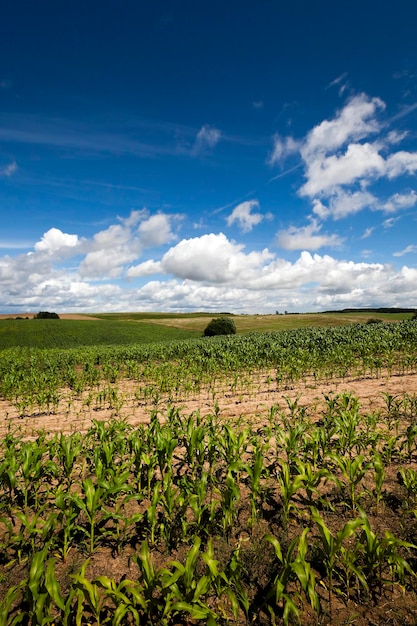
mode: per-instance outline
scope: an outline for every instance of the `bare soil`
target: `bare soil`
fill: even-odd
[[[221,388],[203,390],[195,395],[173,397],[161,395],[157,404],[152,400],[140,400],[140,382],[125,380],[112,385],[117,392],[121,400],[118,408],[105,403],[98,407],[96,402],[89,405],[86,392],[82,397],[75,397],[66,390],[62,391],[60,403],[49,414],[33,412],[29,415],[21,417],[17,408],[8,401],[0,399],[0,438],[8,430],[18,428],[29,437],[36,431],[43,430],[49,433],[64,432],[86,432],[95,420],[124,419],[131,425],[148,423],[152,413],[157,409],[162,420],[168,406],[178,407],[185,416],[197,411],[204,416],[214,411],[217,406],[223,419],[256,425],[264,421],[267,413],[274,406],[281,408],[287,408],[287,399],[294,402],[298,397],[298,404],[309,408],[309,414],[312,418],[319,417],[325,396],[347,392],[357,397],[364,412],[374,412],[386,405],[386,395],[397,396],[417,394],[417,374],[413,373],[399,376],[381,376],[377,378],[354,378],[334,379],[330,382],[304,381],[296,384],[290,388],[280,389],[267,383],[266,379],[253,381],[253,385],[247,385],[249,391],[235,391],[228,386]]]

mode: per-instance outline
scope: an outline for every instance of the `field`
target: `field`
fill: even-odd
[[[238,336],[221,338],[197,338],[208,319],[203,316],[88,320],[4,320],[0,322],[0,511],[0,625],[27,624],[169,624],[355,624],[359,626],[416,624],[417,617],[417,322],[408,320],[381,324],[358,323],[357,315],[346,325],[304,326],[302,316],[266,316],[272,320],[237,318]],[[1,325],[32,328],[41,322],[38,340],[26,347],[14,340],[7,344]],[[277,322],[301,324],[301,328],[274,332],[261,326]],[[72,339],[68,329],[74,324],[81,335]],[[160,334],[151,342],[151,330],[157,326]]]

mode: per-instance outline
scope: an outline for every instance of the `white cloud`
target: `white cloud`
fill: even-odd
[[[394,213],[398,211],[398,210],[410,208],[416,205],[417,201],[417,194],[413,189],[408,193],[397,193],[391,196],[381,207],[382,210],[387,213]]]
[[[332,216],[336,220],[341,219],[354,214],[360,211],[364,208],[373,208],[378,200],[371,193],[364,191],[360,191],[348,192],[344,191],[339,187],[334,189],[334,194],[330,199],[327,207],[320,200],[315,199],[313,203],[313,212],[322,219]]]
[[[361,237],[361,239],[364,239],[369,238],[374,231],[375,229],[375,227],[367,227],[365,231]]]
[[[302,252],[294,263],[278,259],[271,262],[266,261],[263,267],[258,270],[256,279],[250,273],[246,282],[242,276],[231,284],[213,283],[187,279],[183,280],[151,281],[137,291],[137,299],[146,310],[229,310],[237,312],[271,312],[277,309],[298,310],[319,310],[351,306],[405,306],[417,301],[417,269],[405,267],[397,270],[390,266],[377,263],[356,263],[352,261],[339,261],[327,255],[323,256]]]
[[[138,239],[133,236],[130,228],[124,224],[115,224],[106,229],[95,234],[93,240],[90,245],[90,250],[87,254],[79,267],[80,276],[94,279],[108,277],[114,278],[121,275],[124,265],[135,260],[140,252],[140,245]]]
[[[416,200],[414,191],[409,192],[397,191],[387,199],[380,198],[370,190],[370,186],[378,180],[392,181],[403,176],[413,176],[417,171],[417,153],[404,150],[397,150],[396,146],[408,136],[407,131],[387,130],[387,123],[380,121],[379,116],[385,108],[385,103],[378,98],[371,98],[365,94],[360,94],[349,99],[341,110],[331,119],[325,120],[313,128],[301,142],[290,137],[286,138],[274,135],[274,149],[268,159],[271,164],[281,162],[288,153],[299,150],[305,175],[305,182],[298,190],[299,196],[311,199],[313,214],[319,219],[342,219],[366,209],[390,212],[415,206]],[[344,79],[342,74],[329,85],[336,85]]]
[[[138,230],[141,242],[144,247],[160,246],[173,240],[174,236],[171,230],[171,217],[163,213],[159,213],[150,217],[141,223]]]
[[[80,242],[76,234],[67,234],[56,228],[52,228],[43,235],[40,241],[36,243],[34,247],[37,252],[45,252],[50,254],[54,254],[69,248],[70,249],[76,248]]]
[[[254,272],[262,267],[265,261],[274,256],[266,250],[245,254],[243,244],[237,244],[229,241],[223,233],[217,234],[207,234],[197,238],[183,240],[165,254],[162,259],[161,266],[165,272],[180,278],[196,281],[204,281],[218,283],[228,283],[244,277],[247,272]]]
[[[131,278],[140,277],[154,275],[161,271],[161,262],[156,262],[152,260],[148,260],[138,265],[129,267],[126,273],[126,277]]]
[[[278,134],[275,134],[273,138],[273,148],[270,154],[267,159],[267,163],[272,166],[277,164],[281,164],[287,156],[297,153],[299,151],[301,144],[292,137],[290,136],[283,138]]]
[[[327,85],[326,89],[328,89],[332,87],[338,87],[338,90],[339,96],[342,96],[344,92],[348,89],[349,85],[349,81],[345,79],[347,79],[347,72],[344,72],[332,81]]]
[[[322,226],[313,218],[309,224],[299,228],[292,226],[285,230],[280,230],[277,235],[277,245],[286,250],[317,250],[323,247],[338,247],[343,243],[343,239],[336,235],[320,234]]]
[[[389,218],[383,221],[383,224],[382,224],[385,229],[392,228],[398,220],[400,218],[396,217],[398,218]]]
[[[80,276],[95,279],[100,279],[108,277],[113,278],[121,276],[126,265],[132,263],[138,259],[146,248],[161,246],[173,240],[174,236],[171,229],[171,220],[180,219],[179,215],[169,216],[162,213],[150,216],[147,210],[141,211],[132,211],[129,217],[125,219],[119,219],[120,224],[114,224],[106,229],[95,234],[87,253],[79,268]]]
[[[406,254],[412,253],[416,253],[417,251],[417,245],[408,245],[407,247],[400,251],[396,252],[393,253],[393,256],[396,257],[400,257]]]
[[[387,138],[387,142],[391,144],[397,144],[399,143],[408,136],[408,131],[399,132],[395,130],[388,132]]]
[[[400,151],[393,154],[387,159],[386,167],[388,179],[392,179],[403,174],[413,175],[417,170],[417,152],[412,153],[405,151]]]
[[[232,212],[227,218],[227,224],[229,227],[236,223],[238,224],[241,230],[245,233],[250,232],[253,228],[255,226],[259,224],[263,221],[264,217],[261,213],[252,213],[252,210],[259,208],[259,202],[256,200],[250,200],[242,203],[235,207]]]
[[[375,144],[363,143],[365,144],[350,144],[343,155],[333,155],[329,156],[317,155],[307,162],[307,181],[301,188],[299,193],[303,196],[314,196],[321,194],[331,195],[339,186],[351,184],[362,178],[377,178],[385,172],[385,163],[379,152],[379,147]]]
[[[10,177],[17,172],[18,168],[17,163],[14,161],[7,165],[2,168],[0,168],[0,176],[6,177]]]
[[[198,131],[192,151],[194,155],[198,155],[204,153],[209,150],[213,149],[221,139],[221,131],[215,128],[208,125],[203,125],[201,129]]]
[[[277,310],[320,310],[345,306],[412,306],[417,303],[417,269],[405,266],[399,270],[390,265],[363,263],[336,259],[328,255],[313,254],[304,250],[294,262],[280,258],[267,250],[246,252],[244,245],[228,240],[224,234],[209,234],[181,241],[158,259],[144,261],[136,266],[131,265],[126,273],[128,278],[148,277],[153,274],[172,274],[172,279],[151,281],[139,288],[123,289],[113,280],[98,284],[82,279],[76,269],[63,268],[60,262],[61,244],[69,241],[64,237],[52,237],[50,230],[43,239],[44,247],[13,258],[7,255],[0,258],[0,296],[3,310],[41,310],[46,306],[58,311],[167,310],[229,310],[239,312],[269,312]],[[125,237],[126,220],[103,231],[89,245],[98,241],[108,246],[105,250],[110,259],[106,272],[110,276],[120,265],[120,259],[114,259],[112,254],[121,254],[120,246]],[[308,228],[301,229],[297,235],[306,237],[308,242],[320,236],[320,226],[312,221]],[[86,241],[72,247],[74,253],[87,249]],[[131,218],[129,232],[137,233],[137,221]],[[416,252],[411,245],[401,253]],[[118,242],[114,252],[111,247],[112,240]],[[104,251],[90,249],[85,255]],[[98,265],[103,268],[103,258]]]
[[[378,98],[370,98],[365,94],[360,94],[350,99],[345,106],[333,120],[325,120],[314,128],[308,135],[304,146],[302,149],[302,154],[305,161],[309,162],[314,154],[326,152],[340,149],[343,145],[349,141],[356,141],[376,132],[380,129],[380,125],[374,117],[377,111],[385,108],[385,104]]]

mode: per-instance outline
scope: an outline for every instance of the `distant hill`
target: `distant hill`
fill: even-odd
[[[385,307],[381,307],[379,308],[347,308],[340,310],[332,310],[324,311],[324,313],[330,313],[334,314],[341,313],[376,313],[413,313],[417,312],[417,308],[407,308]]]

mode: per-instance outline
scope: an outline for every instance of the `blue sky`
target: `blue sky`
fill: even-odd
[[[395,2],[271,1],[112,0],[81,2],[16,0],[0,6],[0,311],[7,313],[46,310],[62,312],[135,311],[230,311],[241,313],[301,312],[364,306],[417,306],[417,11],[415,0]]]

